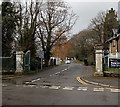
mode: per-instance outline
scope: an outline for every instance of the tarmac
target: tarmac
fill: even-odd
[[[98,86],[103,87],[111,88],[120,89],[120,78],[118,77],[100,77],[94,76],[94,72],[89,72],[89,74],[86,74],[81,77],[82,76],[78,75],[77,80],[79,81],[80,80],[87,84],[94,85]],[[14,75],[10,76],[3,76],[2,78],[3,80],[16,78],[20,78],[24,76],[25,75]]]

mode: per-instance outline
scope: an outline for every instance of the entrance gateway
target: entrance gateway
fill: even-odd
[[[93,74],[96,76],[103,76],[104,75],[103,72],[103,46],[101,44],[97,44],[95,47],[95,54],[96,68],[96,72]]]
[[[24,71],[25,72],[29,72],[30,70],[30,51],[29,50],[25,53],[22,51],[17,51],[16,54],[16,72],[14,73],[22,73]]]

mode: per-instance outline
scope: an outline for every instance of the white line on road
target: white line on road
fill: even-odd
[[[32,87],[30,88],[35,87],[36,87],[36,85],[23,85],[23,87]]]
[[[49,86],[39,86],[42,88],[47,88]]]
[[[95,92],[99,92],[104,91],[104,88],[94,88],[93,91]]]
[[[25,84],[29,84],[31,82],[25,82]]]
[[[58,72],[54,74],[56,74],[56,75],[60,73],[61,72]]]
[[[50,86],[52,87],[48,87],[51,89],[60,89],[60,86]]]
[[[8,85],[6,84],[2,84],[3,87],[6,87]]]
[[[31,81],[31,82],[35,82],[40,80],[40,78],[36,79]]]
[[[78,87],[77,91],[78,90],[80,90],[87,91],[87,87]]]
[[[73,90],[74,87],[64,87],[63,90]]]
[[[120,92],[120,89],[111,89],[111,92]]]

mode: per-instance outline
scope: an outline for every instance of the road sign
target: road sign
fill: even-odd
[[[109,64],[110,68],[120,68],[120,59],[109,59]]]
[[[40,51],[39,58],[41,58],[41,69],[42,69],[44,56],[44,51]]]
[[[40,51],[39,58],[45,59],[44,58],[44,51]]]

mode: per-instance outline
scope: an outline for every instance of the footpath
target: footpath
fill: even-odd
[[[99,86],[101,87],[112,88],[120,89],[120,77],[100,77],[94,76],[94,72],[89,72],[89,74],[88,75],[84,75],[81,77],[79,77],[83,82],[89,84]]]

